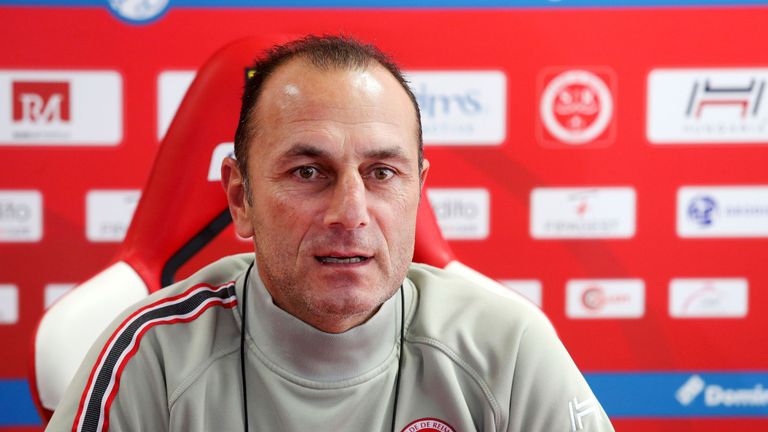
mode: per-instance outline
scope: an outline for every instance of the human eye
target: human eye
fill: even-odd
[[[306,181],[314,180],[322,176],[318,168],[311,166],[302,166],[293,170],[292,173],[294,176],[301,180]]]
[[[372,170],[371,175],[375,180],[380,181],[385,181],[390,179],[395,176],[396,172],[392,168],[384,167],[376,167]]]

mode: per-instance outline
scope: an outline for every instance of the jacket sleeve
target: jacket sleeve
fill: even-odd
[[[123,327],[123,320],[119,319],[108,328],[91,348],[65,393],[46,429],[53,432],[76,431],[167,431],[169,414],[162,361],[151,335],[145,335],[138,344],[129,345],[139,339],[128,338],[130,332]]]
[[[510,405],[508,431],[603,432],[614,431],[609,419],[547,319],[542,315],[536,317],[529,322],[521,339],[515,366]]]

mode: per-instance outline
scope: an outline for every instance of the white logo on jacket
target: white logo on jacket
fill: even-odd
[[[595,413],[597,410],[597,403],[595,398],[593,397],[580,402],[575,396],[569,403],[569,411],[571,423],[571,431],[574,432],[584,429],[584,426],[582,420],[585,416]]]

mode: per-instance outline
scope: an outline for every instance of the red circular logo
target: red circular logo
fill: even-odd
[[[541,119],[546,130],[554,137],[561,142],[572,145],[586,144],[599,138],[609,126],[613,117],[613,97],[610,89],[604,80],[590,71],[582,70],[569,70],[558,75],[547,84],[541,96],[540,109]]]
[[[605,306],[606,300],[605,294],[602,288],[598,286],[591,286],[584,291],[582,295],[582,302],[585,307],[590,310],[595,311],[601,309]]]
[[[576,132],[585,130],[593,125],[601,108],[601,102],[600,97],[592,87],[579,83],[567,84],[557,90],[553,108],[555,118],[562,127]]]
[[[455,432],[454,428],[441,420],[434,418],[423,418],[414,421],[401,430],[401,432],[413,432],[417,431],[428,432]]]

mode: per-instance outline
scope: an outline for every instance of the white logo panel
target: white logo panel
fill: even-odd
[[[745,317],[748,311],[748,281],[743,278],[676,278],[671,280],[669,288],[669,315],[676,318],[738,318]]]
[[[42,71],[6,70],[0,72],[0,145],[47,145],[76,146],[80,145],[95,146],[114,146],[122,141],[123,113],[122,76],[116,71]]]
[[[651,143],[658,144],[752,143],[768,143],[768,98],[766,86],[768,82],[768,69],[750,68],[728,68],[724,69],[655,69],[648,75],[647,138]]]
[[[419,104],[425,145],[501,145],[506,137],[506,75],[500,71],[425,71],[406,73],[406,77]]]
[[[17,323],[19,318],[19,308],[18,289],[15,285],[9,284],[0,284],[0,324],[5,325],[9,325]]]
[[[636,205],[636,194],[634,188],[624,187],[606,187],[602,188],[535,188],[531,194],[530,234],[534,239],[580,239],[603,238],[631,238],[635,235]]]
[[[540,281],[531,279],[532,280],[521,279],[517,280],[513,279],[498,280],[503,285],[513,291],[521,295],[539,307],[542,308],[542,285]]]
[[[768,186],[729,186],[695,187],[680,187],[677,194],[677,235],[684,238],[701,237],[768,237]]]
[[[223,160],[227,157],[234,158],[234,143],[228,142],[230,143],[221,143],[215,147],[212,153],[211,162],[209,167],[208,178],[209,181],[221,181],[221,165]]]
[[[641,279],[575,279],[567,282],[566,287],[566,315],[570,318],[582,319],[623,318],[640,318],[644,315],[645,307],[645,285]]]
[[[42,196],[40,192],[33,190],[0,190],[0,242],[37,242],[41,240],[43,235],[43,215]]]
[[[92,190],[87,193],[86,200],[86,236],[90,242],[121,242],[125,236],[134,212],[140,198],[140,190]]]
[[[447,239],[466,239],[477,240],[487,238],[489,234],[490,216],[490,198],[487,190],[479,188],[468,188],[464,189],[458,188],[429,188],[426,193],[433,209],[443,236]]]
[[[44,291],[44,308],[47,309],[55,302],[74,288],[77,285],[73,283],[50,283],[45,286]]]
[[[160,142],[163,139],[187,91],[196,76],[196,71],[166,71],[159,74],[157,82],[158,100],[157,137]]]

